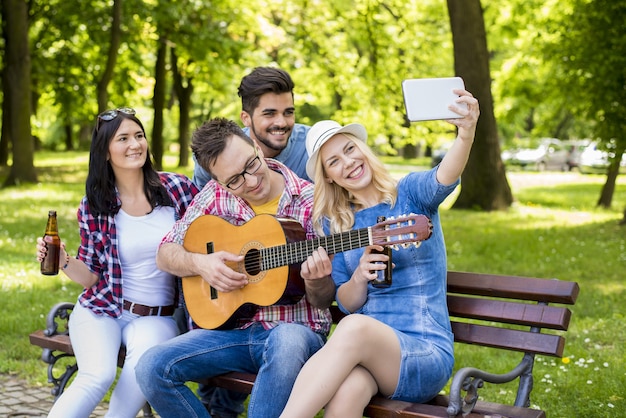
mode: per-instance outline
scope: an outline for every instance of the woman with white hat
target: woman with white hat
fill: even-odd
[[[308,133],[306,143],[308,154],[307,173],[315,182],[314,214],[313,219],[319,232],[327,235],[374,225],[380,215],[389,219],[412,213],[426,215],[433,224],[432,236],[419,245],[392,250],[393,285],[385,288],[374,287],[371,282],[378,277],[378,270],[384,269],[388,256],[374,252],[384,250],[378,245],[335,254],[332,275],[336,285],[336,300],[341,310],[348,314],[337,326],[326,345],[308,360],[298,377],[281,417],[290,418],[313,417],[324,407],[326,417],[361,417],[371,397],[378,393],[388,398],[416,402],[425,402],[437,395],[450,378],[453,366],[453,339],[446,302],[446,252],[438,211],[439,206],[458,184],[473,142],[479,113],[478,101],[466,90],[454,90],[459,96],[457,103],[467,103],[467,110],[453,104],[449,108],[463,117],[447,121],[458,127],[458,134],[454,144],[441,163],[429,171],[412,173],[396,182],[368,146],[366,129],[360,124],[341,125],[333,121],[323,121],[315,124]]]

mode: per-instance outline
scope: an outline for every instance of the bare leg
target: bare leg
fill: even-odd
[[[378,387],[375,380],[368,370],[360,366],[356,366],[326,406],[324,416],[326,418],[361,418],[364,410],[370,400],[378,391]]]
[[[392,394],[395,390],[399,374],[400,358],[400,344],[392,328],[368,316],[354,314],[346,317],[339,323],[326,345],[307,361],[299,374],[287,404],[281,416],[285,418],[311,418],[332,399],[357,366],[361,367],[370,374],[380,392],[387,395]]]

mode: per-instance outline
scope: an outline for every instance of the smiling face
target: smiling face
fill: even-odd
[[[292,93],[265,93],[260,97],[259,104],[253,111],[252,115],[245,111],[241,111],[241,119],[245,126],[250,127],[250,137],[257,142],[263,151],[266,157],[274,157],[278,154],[286,147],[295,123],[295,110]]]
[[[134,121],[130,119],[124,119],[110,141],[108,149],[108,161],[116,174],[123,170],[141,170],[145,163],[148,156],[147,154],[148,146],[145,135],[141,127]]]
[[[338,134],[329,139],[320,149],[320,156],[327,180],[335,183],[356,195],[371,187],[372,177],[372,171],[367,159],[355,142],[356,138],[342,134]]]
[[[233,136],[228,142],[224,150],[217,158],[211,168],[211,172],[216,180],[232,193],[245,200],[252,205],[261,205],[268,202],[273,197],[272,186],[270,176],[270,171],[263,158],[262,151],[257,149],[237,136]],[[243,175],[244,181],[242,185],[234,190],[225,185],[236,180],[245,171],[247,172]],[[259,156],[262,165],[255,171],[250,168],[258,164],[254,161]],[[254,174],[248,174],[247,171],[254,171]]]

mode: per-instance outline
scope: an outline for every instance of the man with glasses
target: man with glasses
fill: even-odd
[[[242,108],[240,118],[244,126],[243,131],[255,141],[265,157],[280,161],[302,178],[310,181],[305,168],[307,157],[305,142],[310,126],[296,123],[294,99],[294,83],[288,72],[275,67],[257,67],[242,79],[238,88],[238,94],[241,99]],[[228,390],[200,384],[197,393],[214,418],[236,418],[243,410],[243,403],[248,395]],[[200,190],[211,178],[210,174],[198,163],[195,155],[192,155],[195,163],[192,181]],[[182,327],[181,332],[187,331]]]
[[[193,392],[185,385],[186,381],[215,376],[231,371],[258,373],[248,407],[248,418],[277,418],[285,405],[299,370],[309,357],[323,345],[330,329],[331,317],[328,309],[334,297],[334,285],[330,277],[331,267],[330,259],[322,247],[312,252],[299,268],[304,287],[298,295],[290,283],[280,300],[272,305],[255,307],[250,311],[241,308],[229,322],[232,329],[194,329],[146,352],[136,368],[137,379],[149,402],[161,416],[187,416],[210,417],[209,413]],[[160,269],[182,277],[199,276],[215,290],[224,294],[243,288],[249,283],[246,273],[233,270],[229,265],[243,262],[245,255],[219,251],[207,254],[188,251],[183,245],[190,226],[202,215],[214,215],[240,227],[262,213],[296,220],[306,233],[306,240],[316,236],[312,226],[313,186],[276,160],[264,158],[263,150],[232,121],[217,118],[204,124],[194,132],[191,146],[198,162],[212,178],[194,200],[183,217],[164,238],[157,254],[157,264]],[[219,234],[214,231],[206,231],[208,241],[219,241]]]

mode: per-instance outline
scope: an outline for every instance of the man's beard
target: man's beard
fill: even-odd
[[[288,139],[283,143],[277,145],[269,140],[266,136],[259,134],[255,128],[254,123],[251,123],[250,130],[256,140],[264,145],[268,148],[279,152],[286,148]],[[287,133],[289,138],[291,133],[291,129],[289,129]]]

